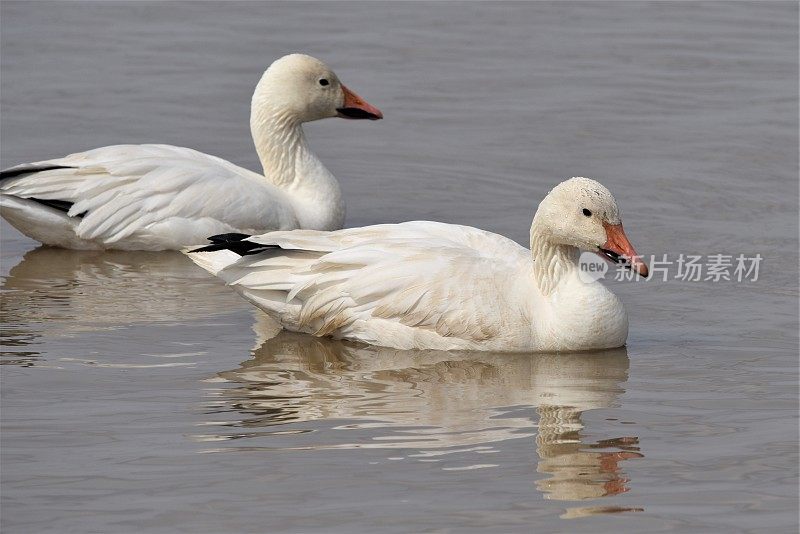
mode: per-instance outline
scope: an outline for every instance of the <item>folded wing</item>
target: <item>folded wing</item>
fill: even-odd
[[[413,348],[417,335],[478,343],[502,336],[508,310],[519,310],[512,302],[521,271],[531,260],[528,250],[502,236],[467,227],[422,221],[394,225],[381,225],[329,233],[308,231],[276,232],[247,238],[248,245],[228,246],[218,243],[189,255],[200,265],[218,275],[257,305],[277,318],[291,330],[356,339],[377,344]]]
[[[142,238],[164,236],[178,243],[202,242],[208,234],[208,230],[258,232],[268,229],[285,229],[297,226],[294,214],[285,195],[261,176],[216,157],[185,148],[163,145],[117,145],[70,155],[63,158],[15,167],[4,171],[0,177],[0,194],[37,202],[76,218],[75,232],[79,238],[96,241],[108,245],[139,234]],[[195,232],[206,232],[199,238],[189,237]]]

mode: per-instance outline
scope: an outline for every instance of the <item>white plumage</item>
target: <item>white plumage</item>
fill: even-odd
[[[219,158],[189,149],[165,145],[122,145],[105,147],[56,159],[13,167],[0,174],[0,206],[4,217],[19,230],[42,243],[73,248],[147,250],[175,249],[203,242],[208,235],[231,232],[250,233],[299,228],[338,230],[344,222],[344,206],[337,181],[308,148],[301,123],[339,115],[351,118],[381,118],[380,112],[343,86],[328,67],[312,57],[295,54],[279,59],[265,72],[254,93],[251,114],[251,130],[265,174],[260,175]]]
[[[249,300],[278,320],[288,330],[345,338],[402,349],[525,351],[581,350],[622,346],[627,338],[627,317],[620,301],[600,283],[583,281],[578,275],[578,249],[631,257],[633,267],[646,276],[647,270],[625,238],[614,199],[600,183],[578,177],[558,185],[541,204],[531,229],[532,252],[504,237],[470,227],[423,221],[325,232],[309,231],[274,232],[241,240],[216,237],[217,244],[187,254],[199,265],[223,279]],[[593,212],[587,217],[582,210]]]

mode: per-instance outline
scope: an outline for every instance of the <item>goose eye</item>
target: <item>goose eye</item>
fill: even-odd
[[[591,217],[592,213],[591,211],[585,208],[583,208],[582,213],[587,217]]]
[[[328,86],[330,82],[326,79],[320,79],[319,82],[320,85],[323,86]]]

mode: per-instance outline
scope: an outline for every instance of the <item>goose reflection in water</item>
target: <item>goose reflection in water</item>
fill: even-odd
[[[620,465],[625,460],[642,457],[636,436],[624,436],[588,443],[583,436],[582,412],[615,406],[627,377],[629,362],[625,348],[593,353],[559,354],[457,353],[430,351],[404,351],[282,332],[272,338],[276,326],[259,314],[255,332],[265,332],[252,357],[237,369],[218,374],[210,394],[214,396],[211,413],[235,412],[240,420],[208,424],[229,427],[229,433],[197,435],[198,441],[228,441],[229,447],[212,451],[240,450],[364,448],[413,449],[407,458],[425,461],[453,452],[491,453],[495,442],[519,438],[535,439],[539,472],[549,476],[535,484],[548,500],[586,500],[628,492],[628,479]],[[567,510],[569,516],[626,511],[630,509],[596,507]],[[315,420],[346,420],[326,432],[314,432],[308,423]],[[291,424],[285,431],[261,431],[257,428]],[[531,418],[531,406],[539,415],[538,432]],[[282,448],[277,437],[293,436]]]
[[[44,336],[69,336],[82,332],[104,330],[137,324],[163,322],[174,324],[219,315],[220,311],[248,307],[235,294],[176,252],[79,251],[48,247],[40,247],[27,252],[19,263],[13,267],[3,281],[0,309],[3,324],[2,341],[5,351],[2,364],[33,365],[38,355],[34,349],[37,338]]]

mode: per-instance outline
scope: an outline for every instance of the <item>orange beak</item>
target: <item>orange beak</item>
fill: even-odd
[[[643,277],[647,277],[649,273],[648,267],[636,252],[625,233],[622,224],[612,225],[605,222],[603,224],[606,231],[607,240],[599,249],[599,253],[614,263],[625,263],[627,267],[633,270]]]
[[[339,117],[351,119],[363,119],[376,120],[384,118],[382,112],[377,108],[368,103],[363,99],[345,86],[341,85],[344,96],[344,101],[342,107],[337,109]]]

